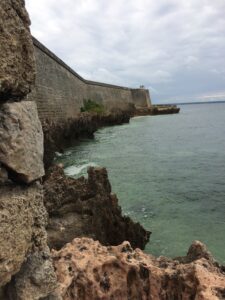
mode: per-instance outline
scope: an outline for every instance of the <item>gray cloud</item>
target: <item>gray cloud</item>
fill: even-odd
[[[102,0],[63,0],[59,1],[51,0],[27,0],[26,4],[32,20],[32,33],[36,37],[85,78],[133,87],[143,84],[150,89],[154,102],[185,101],[199,101],[199,99],[222,99],[225,94],[225,19],[225,0],[160,0],[156,1],[150,0],[116,0],[112,1]]]

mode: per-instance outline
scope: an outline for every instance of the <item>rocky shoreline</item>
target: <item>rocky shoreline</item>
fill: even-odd
[[[170,114],[180,113],[180,108],[174,105],[153,105],[149,108],[138,108],[138,109],[131,105],[129,110],[119,110],[112,112],[102,113],[100,114],[87,112],[81,113],[73,119],[68,119],[67,122],[63,122],[59,124],[57,124],[47,119],[41,123],[42,124],[44,135],[44,164],[46,168],[50,167],[54,161],[55,152],[63,152],[65,148],[70,146],[76,142],[80,138],[86,137],[89,138],[93,138],[96,131],[100,128],[106,126],[122,125],[129,122],[132,117],[139,116]]]
[[[48,173],[44,181],[44,203],[49,216],[47,229],[48,239],[48,244],[51,249],[59,249],[67,243],[71,242],[75,237],[89,237],[100,242],[104,245],[118,245],[125,240],[130,241],[132,247],[143,249],[149,240],[150,232],[146,231],[139,223],[134,223],[129,217],[123,216],[116,195],[112,193],[111,188],[106,169],[104,168],[89,168],[88,173],[88,179],[82,177],[75,179],[65,176],[62,166],[54,166],[48,170]]]
[[[47,169],[52,165],[54,158],[56,152],[63,152],[64,149],[74,143],[81,138],[85,137],[89,138],[93,138],[96,131],[100,128],[104,126],[120,125],[125,123],[129,123],[130,119],[133,114],[133,109],[127,111],[120,111],[100,114],[87,112],[81,113],[73,119],[68,119],[67,122],[63,122],[59,124],[53,122],[46,119],[42,124],[44,136],[44,164]]]
[[[219,265],[201,242],[195,242],[190,248],[186,257],[177,258],[173,260],[163,257],[156,258],[141,251],[149,240],[150,232],[146,231],[141,225],[122,215],[116,195],[112,193],[106,169],[102,168],[89,168],[88,179],[83,178],[75,179],[67,178],[64,174],[62,166],[51,167],[54,152],[65,147],[66,143],[85,135],[92,136],[95,130],[102,126],[120,124],[126,122],[137,113],[132,109],[127,112],[113,112],[101,115],[91,114],[81,114],[76,118],[58,126],[47,121],[41,125],[35,101],[27,101],[26,96],[33,87],[35,76],[35,66],[32,40],[29,28],[30,22],[23,0],[0,0],[0,45],[1,49],[0,64],[0,232],[0,300],[94,300],[153,299],[166,300],[185,299],[208,300],[225,299],[225,267]],[[157,113],[165,113],[165,109],[157,108]]]
[[[151,107],[146,108],[142,108],[136,109],[135,113],[133,114],[136,116],[143,116],[152,115],[150,116],[159,115],[172,114],[176,114],[180,112],[180,108],[175,105],[151,105]]]

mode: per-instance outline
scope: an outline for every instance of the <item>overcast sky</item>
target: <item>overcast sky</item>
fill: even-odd
[[[122,85],[130,87],[138,87],[142,84],[149,89],[154,103],[212,100],[225,100],[225,0],[96,0],[26,0],[26,5],[32,21],[32,34],[82,76],[88,79]]]

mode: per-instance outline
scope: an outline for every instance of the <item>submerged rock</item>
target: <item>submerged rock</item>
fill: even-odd
[[[12,98],[20,99],[26,95],[30,90],[35,78],[35,65],[33,49],[33,44],[30,32],[29,30],[30,20],[26,10],[24,0],[1,0],[0,3],[0,56],[0,102],[7,100],[14,99]]]
[[[123,216],[116,195],[111,193],[111,186],[108,177],[107,172],[105,168],[89,168],[88,173],[88,180],[83,177],[76,179],[66,177],[62,168],[55,166],[50,171],[44,183],[45,198],[44,199],[45,205],[49,214],[49,220],[47,229],[48,233],[48,241],[50,248],[54,248],[59,249],[67,243],[71,241],[76,237],[80,237],[87,236],[99,241],[106,245],[117,245],[128,239],[133,247],[138,247],[143,249],[145,245],[149,240],[150,232],[146,231],[139,223],[134,223],[129,217]]]
[[[148,300],[170,300],[174,299],[187,300],[191,299],[200,300],[215,300],[224,299],[225,289],[225,273],[221,267],[208,257],[205,257],[205,252],[201,253],[194,259],[188,263],[184,263],[164,257],[156,258],[150,255],[145,254],[139,249],[133,250],[127,241],[118,246],[107,247],[103,246],[97,241],[85,238],[81,239],[77,238],[58,251],[52,251],[52,255],[59,285],[58,288],[58,294],[64,300],[84,300],[88,299],[93,300],[101,299],[108,300],[135,300],[139,299]],[[199,242],[195,242],[191,247],[197,249],[203,249],[204,245]]]
[[[41,124],[38,117],[36,103],[31,101],[20,101],[22,102],[7,103],[3,104],[0,109],[0,162],[11,171],[11,175],[15,181],[21,181],[27,183],[31,182],[43,176],[44,175],[43,156],[43,134]]]

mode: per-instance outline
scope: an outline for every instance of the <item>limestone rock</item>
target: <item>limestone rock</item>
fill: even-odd
[[[33,253],[28,256],[26,261],[23,264],[19,273],[15,275],[14,279],[7,287],[6,293],[9,299],[10,300],[38,300],[51,295],[57,287],[56,282],[56,277],[52,263],[48,246],[41,250],[42,251],[37,250]]]
[[[6,300],[37,300],[50,295],[56,289],[56,278],[50,255],[49,249],[47,245],[47,237],[45,228],[47,224],[47,213],[43,203],[43,190],[41,184],[35,183],[28,187],[27,186],[21,187],[11,184],[1,187],[0,202],[0,287],[8,283],[4,290],[4,298],[0,298]]]
[[[13,184],[1,187],[0,198],[0,287],[8,283],[13,275],[18,272],[26,257],[31,248],[39,244],[43,236],[43,229],[47,220],[47,216],[43,204],[43,197],[42,190],[36,184],[30,187],[20,187]],[[36,245],[32,245],[35,240]]]
[[[20,101],[22,102],[7,103],[3,104],[0,109],[0,162],[11,171],[13,179],[29,183],[43,176],[44,175],[43,158],[43,134],[41,124],[38,117],[36,103],[31,101]]]
[[[125,240],[129,240],[133,247],[143,248],[149,239],[150,233],[143,228],[139,223],[134,223],[129,217],[123,216],[116,195],[111,193],[111,186],[108,177],[107,172],[105,168],[89,168],[88,173],[88,180],[83,177],[77,179],[69,178],[65,176],[62,168],[56,166],[49,171],[44,184],[45,197],[44,198],[45,205],[49,214],[49,221],[47,229],[48,233],[48,243],[50,248],[59,249],[67,243],[72,241],[76,237],[91,237],[106,245],[117,245]]]
[[[170,300],[175,299],[186,300],[190,299],[201,300],[215,300],[224,299],[225,287],[225,276],[224,269],[209,259],[205,257],[204,252],[195,260],[188,263],[184,263],[163,257],[156,258],[150,255],[145,254],[139,249],[133,250],[127,241],[118,246],[114,246],[107,247],[103,246],[97,241],[85,238],[80,239],[76,238],[59,251],[52,251],[52,255],[57,275],[59,285],[58,290],[58,294],[64,300],[72,300],[76,299],[83,300],[89,299],[94,300],[100,299],[109,300],[113,299],[118,300],[134,300],[138,299],[147,300]],[[194,244],[192,248],[199,248],[199,244]]]
[[[14,98],[20,99],[26,95],[30,90],[35,78],[35,66],[33,44],[29,28],[30,22],[29,17],[25,8],[24,0],[1,0],[0,3],[0,76],[0,102],[3,101]]]

